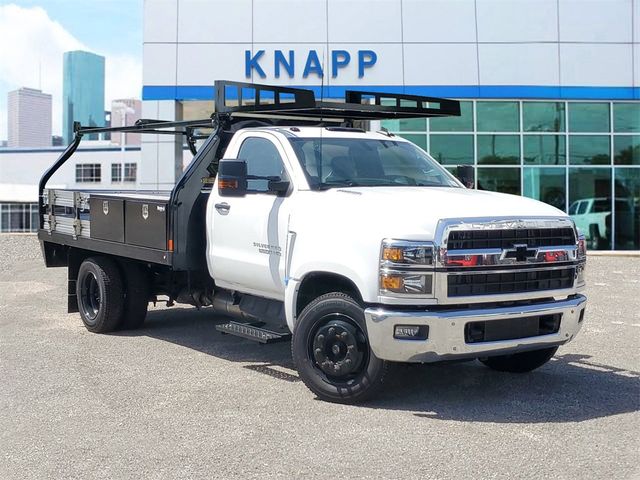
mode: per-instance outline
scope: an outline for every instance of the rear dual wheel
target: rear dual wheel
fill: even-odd
[[[387,362],[377,358],[370,349],[367,335],[363,309],[353,298],[343,293],[335,292],[320,296],[305,307],[299,318],[293,335],[292,346],[292,356],[300,376],[306,386],[320,398],[331,402],[352,404],[365,401],[377,393],[383,385],[388,366]]]
[[[143,271],[136,264],[126,263],[120,268],[115,261],[107,257],[98,256],[85,259],[80,266],[76,283],[76,294],[80,316],[86,328],[90,331],[96,333],[108,333],[120,328],[129,329],[139,328],[143,324],[147,311],[149,295],[149,283]]]

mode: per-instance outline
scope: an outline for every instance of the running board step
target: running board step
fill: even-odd
[[[278,332],[266,329],[249,324],[231,321],[227,323],[216,325],[215,328],[222,333],[233,335],[266,344],[289,340],[291,338],[291,334],[287,332]]]

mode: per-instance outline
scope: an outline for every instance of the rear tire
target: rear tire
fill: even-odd
[[[320,296],[307,305],[300,315],[293,334],[292,347],[292,356],[300,377],[307,387],[321,399],[331,402],[349,404],[361,403],[375,395],[382,387],[388,367],[388,363],[376,357],[370,349],[367,335],[363,309],[352,297],[343,293],[335,292]]]
[[[507,355],[497,356],[479,359],[481,363],[494,370],[513,373],[524,373],[529,372],[540,367],[549,361],[557,351],[558,347],[552,347],[543,349],[524,352]]]
[[[80,266],[76,283],[76,292],[80,316],[86,328],[93,333],[108,333],[117,329],[122,319],[124,294],[121,274],[115,262],[107,257],[91,257],[84,260]]]
[[[131,262],[123,262],[121,266],[124,276],[125,282],[125,296],[121,327],[124,330],[132,330],[140,328],[144,323],[147,314],[150,292],[150,284],[148,275],[138,264]]]

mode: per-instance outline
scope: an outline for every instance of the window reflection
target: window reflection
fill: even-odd
[[[430,154],[440,163],[444,165],[461,165],[474,163],[473,138],[471,135],[442,135],[438,134],[430,136]]]
[[[610,152],[610,137],[605,135],[593,136],[584,136],[571,135],[569,138],[569,153],[570,163],[576,165],[607,165],[611,163]]]
[[[565,135],[525,135],[523,141],[524,153],[523,151],[524,164],[541,165],[562,165],[566,163]]]
[[[607,168],[569,168],[569,214],[574,220],[576,225],[585,236],[587,240],[589,248],[599,250],[611,249],[611,212],[612,208],[611,187],[611,170]]]
[[[515,135],[478,135],[477,139],[478,145],[478,164],[485,164],[496,165],[505,164],[520,164],[520,146],[519,137]]]
[[[640,169],[634,168],[619,168],[615,170],[615,202],[614,206],[615,220],[615,249],[621,249],[635,250],[640,249]]]
[[[615,103],[613,108],[614,118],[614,132],[640,132],[640,103]]]
[[[560,132],[565,130],[564,126],[565,110],[564,102],[523,102],[523,130],[530,132]]]
[[[495,101],[489,102],[479,101],[477,104],[477,130],[487,132],[515,132],[519,131],[519,106],[518,102],[503,102]]]
[[[433,118],[429,119],[430,131],[437,132],[444,132],[473,131],[473,102],[460,102],[461,115],[458,117],[453,116],[449,117]]]
[[[426,151],[427,149],[427,138],[426,134],[402,134],[401,136],[409,141],[413,143],[422,149]]]
[[[569,130],[572,132],[610,132],[610,123],[609,104],[603,102],[599,103],[573,102],[569,102]]]
[[[541,168],[534,167],[530,168],[524,168],[523,189],[523,195],[538,200],[542,201],[564,211],[565,209],[565,199],[566,195],[565,182],[566,175],[564,168]]]
[[[516,195],[520,194],[520,168],[485,168],[479,167],[477,170],[477,188],[480,190],[486,190],[512,194]]]
[[[634,135],[614,135],[614,161],[616,165],[640,165],[640,136]]]

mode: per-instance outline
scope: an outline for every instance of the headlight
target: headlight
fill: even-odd
[[[421,242],[385,239],[382,243],[380,262],[379,286],[381,295],[404,296],[422,296],[433,297],[433,291],[434,245],[429,242]]]
[[[433,265],[434,245],[429,242],[418,242],[394,240],[385,239],[382,244],[381,263],[382,267],[401,267],[414,268]]]

